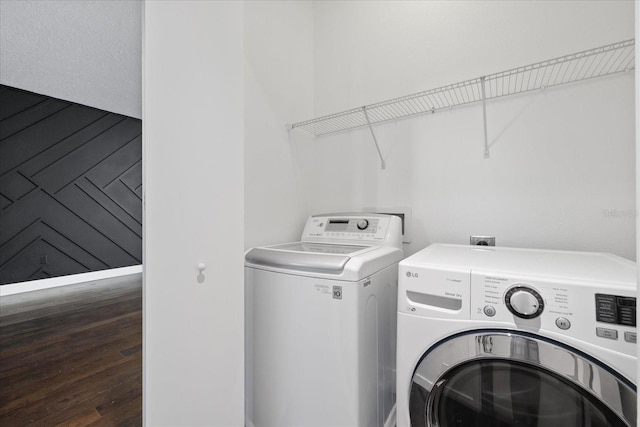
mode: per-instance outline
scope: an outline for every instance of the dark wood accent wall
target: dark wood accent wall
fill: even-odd
[[[140,264],[142,260],[142,131],[141,120],[5,86],[0,85],[0,284],[4,284]]]

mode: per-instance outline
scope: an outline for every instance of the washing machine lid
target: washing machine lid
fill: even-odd
[[[498,330],[494,331],[468,331],[445,339],[433,346],[422,358],[415,369],[410,390],[410,417],[412,426],[491,426],[535,425],[548,427],[615,426],[636,426],[636,386],[609,367],[582,352],[552,340],[528,333]]]
[[[360,255],[375,249],[377,247],[360,245],[330,244],[307,242],[296,242],[256,248],[248,251],[245,257],[245,261],[256,266],[265,266],[299,271],[338,274],[343,272],[348,262],[355,256]]]
[[[336,244],[327,244],[308,242],[300,242],[289,243],[271,246],[267,247],[270,249],[276,249],[278,250],[311,253],[334,254],[343,255],[351,255],[366,249],[371,249],[371,246]]]

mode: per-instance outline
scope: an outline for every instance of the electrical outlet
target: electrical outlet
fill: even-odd
[[[470,236],[470,245],[483,246],[495,246],[495,237],[493,236]]]

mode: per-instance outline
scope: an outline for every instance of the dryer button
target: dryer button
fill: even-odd
[[[495,307],[488,305],[483,308],[483,310],[484,314],[489,317],[493,317],[496,313]]]
[[[558,317],[555,322],[556,326],[560,329],[565,330],[569,329],[571,326],[571,324],[569,320],[565,318],[561,317]]]
[[[624,336],[625,341],[632,343],[636,343],[637,341],[636,333],[634,332],[626,332],[625,331]]]
[[[596,331],[597,336],[605,338],[617,340],[618,338],[618,332],[617,330],[605,328],[598,327],[597,326]]]

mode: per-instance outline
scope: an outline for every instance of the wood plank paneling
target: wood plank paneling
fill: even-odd
[[[72,105],[48,117],[4,139],[0,143],[2,154],[0,158],[0,173],[4,174],[28,161],[48,148],[104,116],[105,112],[78,105]],[[13,116],[5,120],[11,120],[17,116]]]
[[[0,120],[5,120],[10,117],[16,115],[22,111],[35,106],[47,100],[47,97],[33,93],[19,91],[21,92],[9,90],[9,88],[5,86],[0,91],[0,96],[7,100],[0,105]]]
[[[29,108],[29,111],[22,111],[10,120],[0,119],[5,122],[0,129],[0,139],[4,139],[9,137],[28,127],[69,106],[70,103],[54,99],[48,99]],[[1,104],[9,103],[12,101],[6,101]]]
[[[142,259],[142,144],[140,120],[0,85],[0,285],[37,279],[140,264]]]

